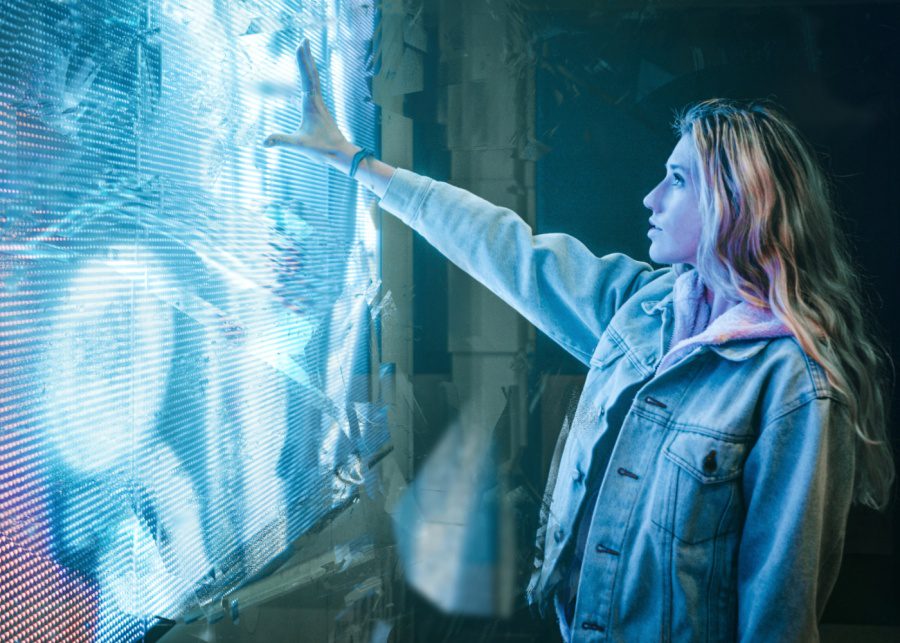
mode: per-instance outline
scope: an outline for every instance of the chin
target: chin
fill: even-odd
[[[679,256],[656,251],[651,247],[648,253],[650,259],[655,263],[663,265],[673,265],[679,263],[690,263],[694,260],[687,259]]]
[[[657,264],[661,264],[665,265],[674,263],[663,253],[655,252],[651,249],[648,253],[650,260]]]

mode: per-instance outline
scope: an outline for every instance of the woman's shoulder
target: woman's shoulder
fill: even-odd
[[[785,413],[818,399],[839,402],[840,398],[828,379],[825,369],[806,352],[794,336],[786,336],[770,340],[764,350],[760,352],[759,359],[756,365],[765,379],[763,400],[765,414],[770,416]]]

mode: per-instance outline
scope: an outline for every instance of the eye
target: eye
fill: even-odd
[[[673,173],[672,177],[672,181],[674,185],[679,186],[683,186],[684,184],[684,177],[678,173]]]

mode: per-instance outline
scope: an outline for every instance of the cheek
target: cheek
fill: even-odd
[[[692,220],[680,230],[679,240],[682,245],[694,248],[699,244],[700,234],[700,227],[696,221]]]
[[[678,260],[690,263],[694,261],[699,244],[702,226],[699,214],[695,211],[686,208],[676,222],[670,229],[664,244],[671,252],[678,255]]]
[[[692,221],[691,236],[692,243],[696,249],[699,243],[702,233],[702,221],[699,213],[695,213]]]
[[[690,199],[683,203],[683,207],[679,221],[679,237],[684,243],[692,245],[697,245],[700,239],[702,228],[702,219],[695,199]]]

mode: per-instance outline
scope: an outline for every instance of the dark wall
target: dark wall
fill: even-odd
[[[900,346],[898,321],[900,261],[900,202],[896,186],[900,168],[900,84],[900,8],[893,4],[870,4],[733,3],[729,9],[709,3],[617,3],[618,9],[600,9],[610,3],[549,2],[523,9],[534,31],[533,52],[537,59],[537,137],[544,154],[537,166],[538,232],[565,231],[581,239],[599,255],[617,250],[647,261],[646,221],[649,214],[641,199],[663,175],[663,165],[676,140],[670,126],[675,112],[690,102],[709,97],[769,98],[781,106],[813,145],[834,182],[837,203],[870,291],[872,316],[881,327],[894,356]],[[826,613],[825,622],[900,624],[900,530],[896,503],[886,517],[858,509],[852,514],[842,575]],[[540,337],[536,365],[539,372],[580,374],[584,369],[546,338]]]

